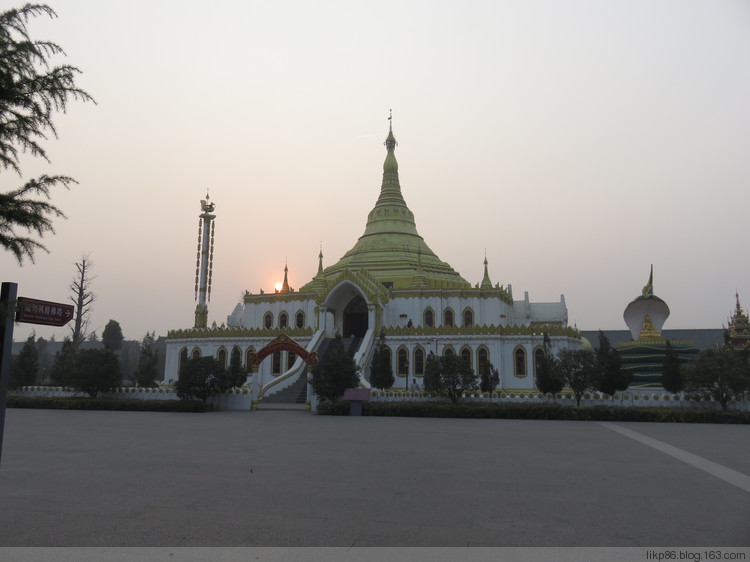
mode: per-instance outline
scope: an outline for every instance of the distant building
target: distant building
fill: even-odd
[[[653,265],[649,279],[641,294],[625,308],[624,319],[630,331],[631,340],[617,342],[617,349],[622,358],[623,369],[630,371],[633,375],[632,387],[661,387],[661,379],[665,357],[668,345],[676,352],[681,362],[691,361],[700,353],[693,340],[672,339],[667,341],[662,333],[662,328],[670,313],[668,305],[653,293]]]

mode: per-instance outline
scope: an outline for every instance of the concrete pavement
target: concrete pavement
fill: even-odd
[[[0,479],[0,546],[635,546],[750,546],[750,493],[737,484],[750,474],[750,426],[618,423],[613,425],[653,440],[647,444],[598,422],[324,417],[301,411],[218,412],[202,414],[30,410],[8,409]],[[660,443],[708,462],[691,464],[659,449]],[[715,465],[728,469],[738,480],[725,479]]]

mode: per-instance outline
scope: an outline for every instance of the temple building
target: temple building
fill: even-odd
[[[618,343],[617,348],[622,358],[623,369],[631,371],[634,379],[629,387],[660,387],[667,344],[676,352],[681,362],[691,361],[700,353],[692,340],[666,340],[662,335],[662,328],[670,313],[668,305],[653,293],[653,265],[648,282],[643,288],[642,294],[628,304],[624,312],[624,318],[633,340]]]
[[[458,354],[471,363],[475,370],[483,362],[490,362],[499,370],[502,389],[533,389],[536,364],[543,351],[543,333],[549,333],[554,354],[562,348],[581,348],[581,333],[568,326],[568,313],[563,295],[558,302],[531,302],[527,292],[521,300],[515,300],[510,286],[491,282],[489,263],[485,257],[483,278],[473,286],[430,248],[418,232],[415,219],[402,194],[395,151],[397,145],[391,123],[385,143],[386,150],[381,187],[362,234],[350,250],[332,265],[324,266],[322,250],[318,256],[318,271],[309,282],[296,290],[289,286],[287,266],[281,290],[254,294],[247,292],[221,326],[207,327],[204,279],[210,280],[210,272],[204,263],[210,253],[205,223],[199,243],[199,270],[196,275],[196,294],[202,298],[196,310],[196,326],[168,333],[165,380],[177,380],[180,364],[189,357],[214,356],[227,365],[233,359],[251,372],[259,400],[295,387],[304,395],[306,365],[301,355],[325,353],[329,340],[341,334],[357,365],[362,387],[369,387],[369,369],[373,351],[381,333],[390,352],[396,388],[406,388],[414,378],[421,384],[428,354]],[[204,206],[201,221],[212,220],[213,205]],[[290,341],[300,346],[299,352],[291,349]]]

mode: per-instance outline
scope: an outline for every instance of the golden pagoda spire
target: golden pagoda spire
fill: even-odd
[[[481,289],[492,289],[492,284],[488,272],[488,263],[486,255],[486,251],[485,250],[484,267],[484,274],[483,279],[480,286]]]
[[[285,262],[284,275],[284,279],[281,290],[278,292],[283,293],[288,293],[292,292],[291,288],[289,287],[288,280],[288,267],[286,261]]]

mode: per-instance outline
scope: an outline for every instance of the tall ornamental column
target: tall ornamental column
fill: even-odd
[[[195,311],[195,328],[207,328],[208,304],[210,300],[215,223],[212,221],[217,217],[211,213],[215,210],[215,204],[211,202],[207,193],[205,200],[201,200],[201,206],[202,212],[199,216],[198,245],[197,250],[195,287],[195,299],[197,303]]]

